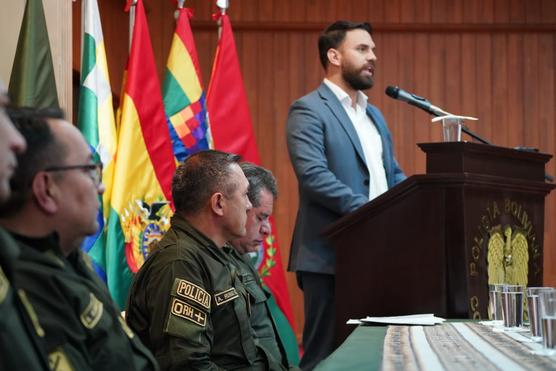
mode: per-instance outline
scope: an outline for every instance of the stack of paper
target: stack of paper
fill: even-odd
[[[394,316],[388,317],[368,317],[358,320],[351,319],[347,321],[347,324],[354,324],[377,323],[386,324],[409,325],[432,325],[444,323],[445,319],[434,316],[434,314],[415,314],[413,315]]]

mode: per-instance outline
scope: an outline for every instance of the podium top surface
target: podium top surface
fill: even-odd
[[[469,173],[490,175],[511,178],[544,182],[545,174],[545,164],[551,159],[552,155],[535,152],[522,151],[510,148],[467,142],[442,142],[438,143],[421,143],[417,145],[427,154],[427,174],[442,173]]]

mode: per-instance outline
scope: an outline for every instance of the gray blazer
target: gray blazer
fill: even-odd
[[[299,206],[289,259],[288,270],[335,274],[335,249],[320,236],[321,230],[344,215],[357,209],[368,201],[369,189],[369,174],[361,145],[354,127],[340,102],[330,89],[323,82],[318,89],[294,102],[290,109],[287,124],[287,142],[290,159],[297,177],[299,190]],[[367,112],[381,136],[383,149],[383,160],[389,189],[406,178],[393,155],[391,136],[381,112],[369,103]]]

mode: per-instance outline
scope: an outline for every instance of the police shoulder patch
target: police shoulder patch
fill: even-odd
[[[90,293],[90,300],[87,306],[81,314],[80,317],[82,323],[86,328],[91,329],[95,327],[98,323],[103,313],[103,303],[99,300],[98,300],[94,294]]]
[[[196,308],[177,298],[173,298],[171,304],[171,315],[177,316],[192,322],[200,326],[205,327],[207,320],[207,314],[200,310]]]
[[[48,357],[49,366],[51,370],[56,371],[73,371],[73,368],[64,351],[59,348],[49,354]]]
[[[197,303],[206,309],[210,311],[211,303],[211,296],[204,289],[197,285],[191,282],[184,279],[176,278],[174,282],[173,289],[173,293],[183,298],[185,298]]]
[[[1,267],[0,268],[0,303],[2,303],[6,298],[10,284]]]
[[[225,303],[235,299],[239,296],[235,288],[231,288],[226,290],[215,294],[214,297],[216,304],[219,306]]]

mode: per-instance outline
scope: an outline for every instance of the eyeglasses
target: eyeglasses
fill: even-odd
[[[42,171],[49,172],[54,172],[76,170],[82,170],[86,172],[90,176],[94,183],[97,187],[101,185],[102,179],[102,170],[103,168],[102,163],[96,163],[92,164],[75,165],[61,166],[56,166],[48,167]]]

